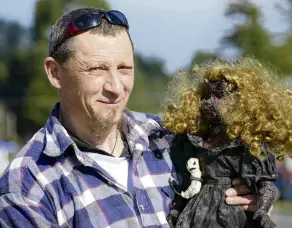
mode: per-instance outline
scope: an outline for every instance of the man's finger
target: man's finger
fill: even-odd
[[[273,209],[273,205],[272,205],[268,212],[268,214],[270,217]]]
[[[257,203],[257,197],[256,197],[252,195],[248,195],[244,196],[238,196],[230,197],[226,197],[226,203],[230,205],[245,205],[243,206],[250,205],[256,205]]]
[[[245,211],[252,212],[256,212],[257,208],[257,206],[255,205],[244,205],[243,208]]]
[[[227,190],[226,192],[226,196],[235,196],[246,195],[250,193],[250,191],[246,185],[241,185],[234,187]]]
[[[243,208],[245,211],[254,212],[256,212],[257,208],[257,206],[252,204],[250,205],[244,205]],[[273,209],[273,205],[272,205],[268,212],[268,214],[270,217]]]
[[[251,212],[256,212],[258,208],[257,209],[257,205],[252,204],[250,205],[243,205],[242,208],[243,206],[243,210]],[[269,216],[271,216],[273,208],[273,205],[272,205],[268,213]]]

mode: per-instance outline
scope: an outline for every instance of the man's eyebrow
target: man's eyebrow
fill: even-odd
[[[87,66],[92,64],[96,64],[109,67],[111,65],[107,62],[102,60],[94,59],[89,60],[85,61],[85,65]]]
[[[122,61],[117,65],[122,66],[120,65],[129,66],[133,66],[134,64],[132,62]]]

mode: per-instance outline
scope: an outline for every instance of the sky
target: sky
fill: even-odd
[[[146,56],[154,56],[165,60],[166,70],[171,71],[179,69],[185,66],[189,63],[194,52],[198,50],[214,50],[218,45],[220,38],[231,29],[235,22],[225,18],[224,13],[226,5],[230,0],[109,0],[112,9],[120,10],[127,16],[130,26],[130,31],[136,50]],[[33,15],[35,0],[0,0],[0,16],[7,19],[16,20],[27,26],[31,25]],[[283,0],[253,0],[257,5],[261,7],[264,14],[264,23],[267,28],[274,32],[279,32],[285,30],[285,25],[280,15],[274,10],[274,4],[283,2]]]

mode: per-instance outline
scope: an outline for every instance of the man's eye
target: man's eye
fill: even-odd
[[[105,69],[101,67],[92,67],[88,69],[90,70],[89,71],[103,70]]]
[[[122,66],[118,67],[118,69],[119,70],[121,74],[126,74],[127,75],[131,74],[133,68],[129,66]]]

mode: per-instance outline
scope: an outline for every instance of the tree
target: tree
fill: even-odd
[[[225,13],[226,17],[232,19],[241,18],[240,23],[234,26],[231,31],[223,37],[221,41],[221,49],[229,48],[233,48],[237,50],[240,56],[247,56],[245,55],[253,56],[264,62],[272,63],[282,74],[283,76],[292,75],[292,37],[290,29],[284,35],[284,41],[277,45],[273,41],[273,34],[267,29],[263,25],[261,21],[262,17],[262,13],[258,7],[249,0],[243,0],[231,3],[230,3]],[[292,0],[286,0],[286,2],[290,7],[285,10],[285,18],[291,21],[292,15]]]
[[[219,55],[210,51],[200,51],[200,50],[195,53],[194,54],[191,61],[188,71],[191,71],[195,65],[199,65],[205,63],[209,61],[212,61],[219,57]]]
[[[11,67],[12,63],[15,63],[15,59],[17,59],[19,52],[25,50],[26,46],[24,45],[25,35],[26,29],[18,23],[13,21],[8,21],[4,19],[0,19],[0,41],[1,39],[0,48],[1,49],[0,56],[0,83],[1,81],[0,90],[0,97],[3,98],[6,93],[11,90],[16,91],[13,87],[18,85],[12,84],[9,75],[12,73],[9,71],[14,69]]]
[[[0,18],[0,32],[1,30],[0,37],[1,42],[0,44],[1,50],[0,55],[0,59],[2,60],[6,59],[6,60],[13,55],[13,51],[20,48],[20,47],[24,42],[24,38],[26,30],[26,29],[17,22],[13,21],[9,21]]]
[[[285,0],[287,1],[282,1],[275,4],[276,9],[278,9],[280,14],[284,17],[285,21],[288,22],[289,26],[289,32],[291,36],[292,34],[292,0]]]
[[[135,53],[134,57],[135,59],[135,82],[133,90],[127,107],[131,110],[156,114],[160,112],[160,106],[165,94],[164,93],[166,84],[168,79],[166,69],[165,71],[164,61],[156,57],[151,56],[149,57],[145,57],[139,53]]]
[[[199,64],[206,61],[211,60],[220,56],[225,56],[226,51],[231,50],[238,55],[235,57],[248,56],[253,56],[264,62],[270,63],[284,76],[292,76],[292,19],[292,0],[284,0],[280,6],[278,3],[277,7],[283,17],[284,21],[288,21],[290,26],[281,36],[280,42],[275,42],[275,39],[279,37],[279,34],[274,34],[265,27],[262,22],[262,14],[261,9],[249,0],[239,0],[237,1],[233,1],[226,6],[225,16],[233,21],[237,22],[221,39],[219,46],[216,52],[203,51],[199,51],[195,53],[189,68],[193,67],[194,63]]]
[[[280,66],[282,71],[284,75],[288,76],[292,76],[292,0],[287,0],[282,2],[282,5],[279,4],[275,6],[278,8],[279,12],[283,17],[284,21],[288,23],[288,28],[281,37],[282,37],[283,42],[279,45],[277,50],[275,50],[275,56],[274,61]]]
[[[263,26],[260,21],[262,14],[258,8],[250,1],[246,0],[230,3],[225,13],[225,16],[233,20],[236,19],[243,18],[240,24],[235,25],[229,34],[225,35],[221,40],[221,45],[225,48],[234,48],[238,50],[240,56],[252,55],[262,60],[269,60],[273,52],[273,47],[271,42],[271,38],[269,32]]]
[[[0,56],[0,99],[7,109],[13,113],[18,119],[17,126],[18,129],[22,129],[23,124],[22,113],[23,99],[26,89],[28,85],[29,77],[31,74],[30,67],[29,38],[29,30],[18,23],[13,21],[8,21],[0,18],[0,35],[1,39],[0,48],[1,49]]]
[[[165,68],[165,61],[160,58],[151,56],[150,57],[146,57],[144,56],[139,53],[135,53],[135,64],[137,68],[138,68],[146,74],[149,79],[152,79],[165,78],[167,75]]]

